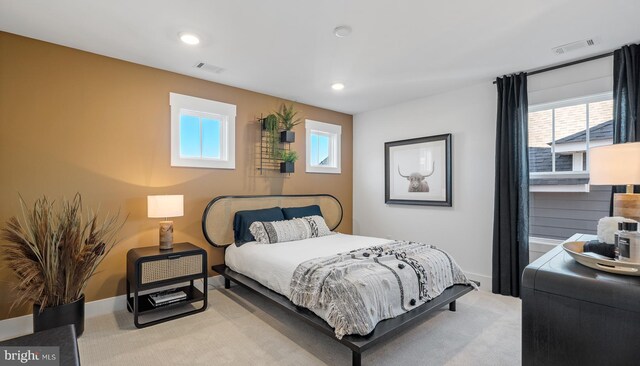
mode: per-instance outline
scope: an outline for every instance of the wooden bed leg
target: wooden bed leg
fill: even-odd
[[[224,281],[224,288],[226,289],[230,289],[231,285],[231,281],[229,279],[225,278]]]
[[[456,302],[455,300],[449,303],[449,309],[450,311],[455,312],[456,310]]]
[[[352,366],[361,366],[361,353],[354,351],[352,351]]]

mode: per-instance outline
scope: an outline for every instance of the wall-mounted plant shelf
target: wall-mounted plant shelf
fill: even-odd
[[[293,173],[295,162],[298,158],[297,152],[291,150],[290,144],[295,142],[295,133],[291,130],[297,125],[302,123],[302,119],[297,117],[298,113],[294,108],[293,104],[287,106],[284,102],[277,111],[264,117],[262,115],[259,119],[261,126],[260,159],[260,167],[258,168],[261,175],[266,170],[278,170],[282,173]]]
[[[273,114],[266,117],[261,116],[258,120],[261,132],[260,137],[259,167],[257,168],[261,175],[267,171],[271,171],[290,174],[294,172],[293,163],[285,163],[282,158],[282,154],[291,150],[290,141],[282,141],[282,137],[285,133],[290,131],[280,131],[277,120]],[[288,164],[287,167],[283,165]]]

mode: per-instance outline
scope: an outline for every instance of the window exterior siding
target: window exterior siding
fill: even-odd
[[[536,192],[530,193],[530,236],[563,240],[568,238],[576,233],[596,234],[598,220],[609,215],[611,192],[611,186],[590,186],[590,192],[580,193]]]

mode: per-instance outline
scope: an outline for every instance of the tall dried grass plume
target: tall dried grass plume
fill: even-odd
[[[17,293],[14,306],[31,302],[45,308],[71,303],[81,298],[89,281],[102,261],[119,241],[117,235],[127,219],[120,219],[120,213],[106,215],[101,221],[98,217],[98,213],[90,209],[84,212],[81,196],[78,192],[71,200],[63,199],[58,208],[55,202],[43,197],[35,201],[33,208],[29,208],[20,196],[21,217],[14,216],[9,219],[0,234],[0,259],[19,278],[15,288]]]

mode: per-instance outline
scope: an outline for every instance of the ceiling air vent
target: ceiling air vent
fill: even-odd
[[[196,68],[212,73],[218,74],[223,73],[224,69],[218,66],[201,62],[195,65]]]
[[[596,45],[596,41],[593,39],[586,39],[588,40],[583,40],[570,43],[556,47],[552,48],[553,52],[558,55],[562,55],[576,50]]]

